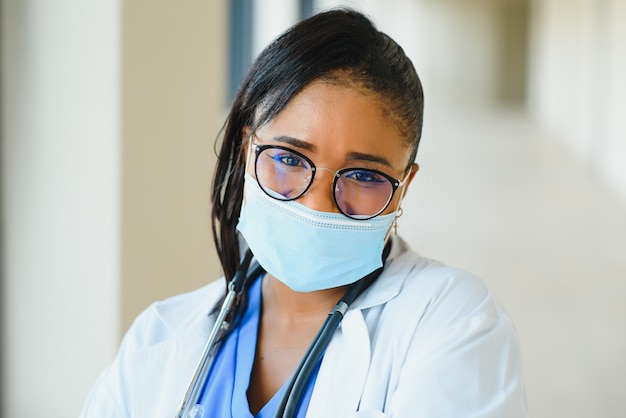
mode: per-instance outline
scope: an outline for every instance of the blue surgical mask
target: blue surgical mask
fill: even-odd
[[[254,178],[246,173],[244,186],[245,202],[242,208],[237,229],[243,236],[261,266],[270,274],[295,291],[308,292],[337,287],[353,283],[378,268],[382,266],[382,254],[386,238],[395,218],[395,213],[379,216],[366,220],[353,220],[341,214],[315,211],[295,201],[279,201],[268,196],[259,186]]]

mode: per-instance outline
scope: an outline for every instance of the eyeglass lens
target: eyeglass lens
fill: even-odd
[[[257,153],[255,168],[257,180],[261,188],[269,195],[280,200],[292,200],[301,196],[308,188],[312,182],[314,170],[311,162],[302,155],[281,147],[262,147]],[[389,179],[376,171],[358,168],[340,170],[336,175],[333,191],[336,204],[343,213],[354,218],[367,218],[375,216],[384,210],[391,199],[394,191],[394,187]]]

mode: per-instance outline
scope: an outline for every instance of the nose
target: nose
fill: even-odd
[[[334,201],[332,188],[335,174],[332,170],[325,168],[317,168],[313,181],[306,193],[297,199],[298,202],[316,211],[327,212],[340,213]]]

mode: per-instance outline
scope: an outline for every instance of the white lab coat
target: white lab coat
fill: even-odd
[[[469,274],[416,255],[401,239],[396,239],[382,276],[351,306],[325,353],[310,402],[307,417],[324,418],[369,418],[382,417],[409,418],[510,418],[527,417],[527,412],[519,346],[514,325],[482,282]],[[224,281],[217,281],[196,291],[153,304],[137,318],[125,337],[115,360],[100,376],[87,399],[81,417],[90,418],[119,417],[148,418],[173,418],[183,398],[215,319],[207,313],[223,295]]]

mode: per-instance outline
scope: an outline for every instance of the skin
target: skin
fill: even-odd
[[[349,83],[335,83],[317,80],[313,82],[297,95],[276,118],[258,130],[252,139],[258,144],[274,144],[288,146],[308,156],[318,168],[324,167],[334,171],[347,167],[364,167],[377,169],[401,180],[407,177],[406,184],[396,192],[385,214],[397,210],[408,186],[418,170],[417,164],[413,163],[407,175],[406,169],[410,153],[399,133],[394,129],[389,115],[379,97]],[[345,287],[306,293],[295,292],[267,273],[262,284],[262,306],[255,359],[247,394],[251,412],[256,414],[291,376],[330,310],[345,292]],[[298,198],[298,202],[318,211],[339,213],[331,193],[333,174],[326,170],[318,170],[312,185],[304,195]],[[253,175],[253,161],[248,160],[247,171]]]

